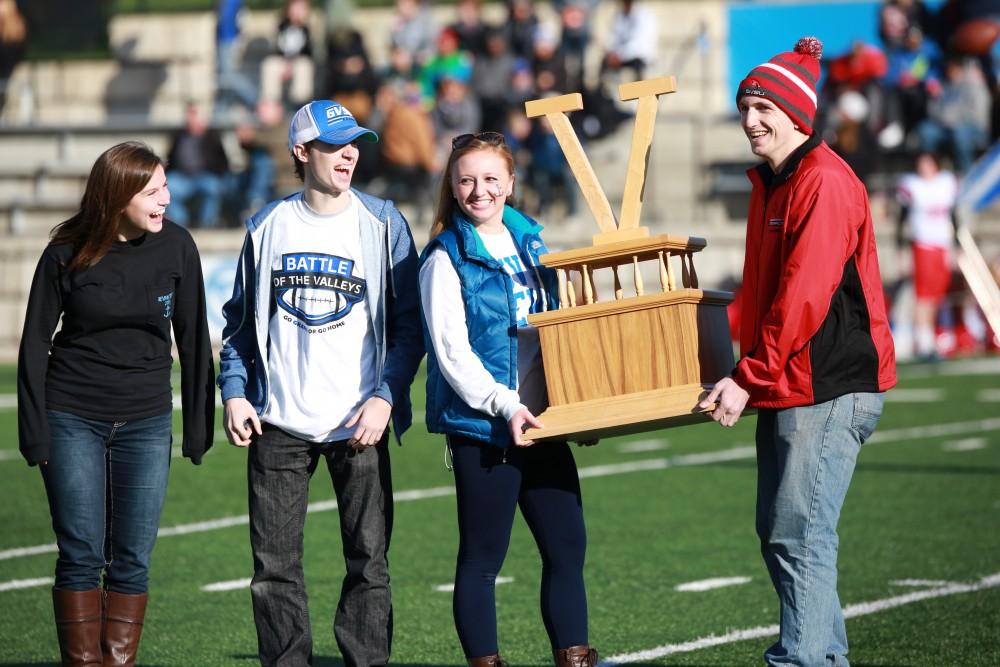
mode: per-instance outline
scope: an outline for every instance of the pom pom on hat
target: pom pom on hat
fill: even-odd
[[[804,134],[812,134],[812,124],[816,114],[817,102],[816,88],[820,73],[819,63],[823,49],[822,41],[814,37],[803,37],[797,41],[793,51],[781,53],[752,69],[740,83],[736,95],[737,106],[742,96],[751,95],[767,98],[786,113]]]

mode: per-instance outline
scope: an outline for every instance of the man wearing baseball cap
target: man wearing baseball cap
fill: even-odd
[[[791,52],[782,53],[752,69],[740,84],[735,98],[752,152],[765,162],[747,172],[752,184],[743,279],[739,362],[731,377],[721,378],[701,404],[723,426],[733,426],[748,403],[758,411],[756,435],[758,470],[756,526],[765,563],[780,602],[780,636],[763,654],[767,665],[847,666],[847,637],[837,589],[838,520],[861,445],[872,434],[881,415],[885,391],[896,384],[894,351],[883,299],[871,212],[866,190],[848,166],[813,131],[822,45],[816,38],[802,38]]]
[[[225,429],[232,445],[248,448],[249,509],[254,568],[251,590],[261,665],[311,665],[312,641],[302,566],[303,536],[310,477],[320,462],[326,462],[337,497],[346,572],[334,623],[335,636],[347,667],[387,665],[391,643],[392,611],[387,559],[393,515],[388,439],[389,421],[398,439],[411,423],[409,388],[424,351],[418,303],[417,255],[407,222],[393,204],[350,188],[361,141],[378,141],[376,133],[359,125],[345,106],[322,99],[301,107],[291,120],[287,143],[304,190],[266,206],[249,218],[232,297],[222,309],[226,322],[218,382],[225,407]]]

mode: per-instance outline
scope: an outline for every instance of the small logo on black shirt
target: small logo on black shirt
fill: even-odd
[[[167,319],[171,318],[174,310],[174,292],[169,292],[171,293],[156,297],[157,301],[162,307],[162,316]]]

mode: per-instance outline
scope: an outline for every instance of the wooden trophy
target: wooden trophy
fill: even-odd
[[[526,431],[528,438],[585,440],[659,429],[707,420],[707,411],[697,406],[715,381],[731,372],[734,365],[726,308],[733,298],[732,293],[700,289],[692,257],[707,245],[703,238],[650,234],[647,228],[638,226],[659,95],[676,91],[674,76],[620,85],[620,99],[638,101],[620,219],[616,222],[608,200],[565,113],[584,108],[579,93],[526,102],[528,117],[546,116],[600,229],[589,247],[542,255],[541,262],[558,273],[560,309],[527,317],[539,333],[550,407],[538,416],[545,427]],[[612,273],[614,293],[602,302],[595,289],[594,272],[606,270]],[[647,292],[639,268],[654,262],[660,289]],[[630,267],[635,296],[625,296],[619,276],[621,267]],[[679,264],[680,282],[678,286],[674,263]],[[578,277],[582,298],[573,284]]]

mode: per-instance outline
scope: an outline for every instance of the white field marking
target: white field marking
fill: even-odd
[[[205,585],[200,588],[201,591],[208,592],[219,592],[235,590],[249,588],[251,583],[251,578],[244,578],[235,580],[214,583]]]
[[[937,388],[920,388],[904,389],[894,388],[886,393],[885,400],[888,403],[931,403],[938,402],[944,399],[945,395],[945,391]]]
[[[13,409],[17,407],[17,394],[0,394],[0,409]]]
[[[743,576],[736,576],[734,577],[722,577],[712,578],[680,584],[674,587],[674,590],[681,592],[700,592],[720,588],[748,583],[751,581],[751,577]]]
[[[972,376],[1000,374],[1000,356],[981,359],[974,359],[952,360],[943,363],[925,364],[918,364],[911,366],[902,366],[897,368],[897,375],[900,379],[910,380],[914,379],[931,378],[939,376],[951,376],[968,375]]]
[[[977,392],[976,396],[976,400],[980,402],[1000,402],[1000,389],[992,388],[984,389]]]
[[[0,462],[5,461],[14,460],[18,460],[22,458],[18,450],[10,449],[0,449]]]
[[[958,452],[979,450],[985,448],[987,444],[987,439],[980,437],[969,438],[957,440],[947,441],[941,446],[944,451],[951,451]]]
[[[593,466],[578,469],[579,477],[584,478],[653,470],[753,458],[755,454],[754,446],[742,446],[726,450],[617,464]],[[891,442],[903,440],[933,438],[968,433],[976,433],[1000,429],[1000,417],[982,420],[903,428],[875,433],[867,443]],[[158,537],[203,532],[232,526],[248,524],[248,517],[243,515],[165,528],[160,528]],[[419,489],[394,493],[394,501],[401,502],[450,495],[454,494],[454,487],[438,487],[427,489]],[[0,560],[53,552],[57,551],[55,543],[28,547],[14,548],[0,551]],[[308,511],[322,511],[336,507],[334,500],[310,504]]]
[[[623,453],[638,453],[662,450],[669,447],[669,442],[664,439],[647,439],[622,443],[617,449]]]
[[[960,582],[955,582],[943,580],[908,579],[907,579],[891,580],[889,584],[894,586],[915,587],[938,587],[958,584]]]
[[[28,588],[50,585],[54,583],[54,578],[50,577],[42,577],[29,579],[13,580],[5,582],[0,582],[0,592]]]
[[[434,586],[434,590],[440,592],[450,592],[454,591],[454,583],[447,584],[443,584]],[[496,585],[514,583],[514,577],[502,577],[498,576],[495,581]]]
[[[1000,430],[1000,418],[989,418],[989,419],[900,428],[880,432],[876,431],[867,443],[881,443],[906,440],[937,438],[990,431]]]
[[[580,478],[602,476],[701,464],[748,458],[754,456],[754,450],[751,446],[701,454],[685,455],[670,458],[611,465],[583,467],[578,470]],[[247,515],[240,515],[158,529],[158,538],[211,531],[241,525],[248,525],[249,519]],[[454,495],[454,486],[394,492],[394,502],[403,502]],[[58,550],[55,544],[32,546],[0,551],[0,560],[54,552]],[[328,511],[336,508],[336,500],[331,499],[308,504],[308,512]]]
[[[599,667],[608,667],[650,661],[669,655],[694,651],[714,646],[778,635],[779,625],[773,624],[728,632],[723,635],[713,635],[681,643],[664,645],[642,651],[612,656],[599,662]],[[847,606],[843,609],[845,618],[854,618],[929,599],[979,591],[1000,586],[1000,573],[996,573],[983,578],[972,584],[955,583],[902,595]]]

